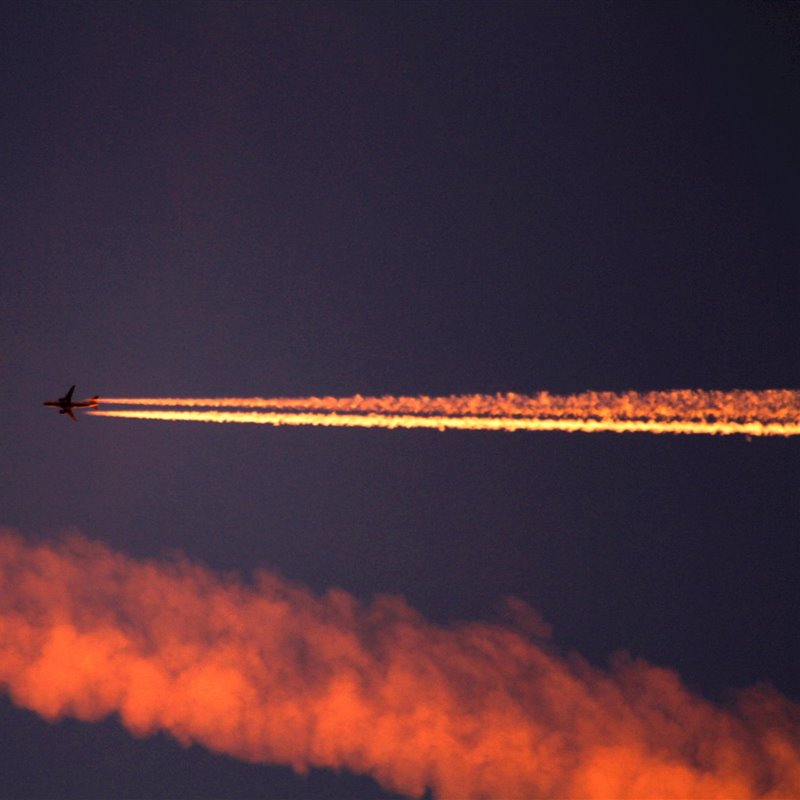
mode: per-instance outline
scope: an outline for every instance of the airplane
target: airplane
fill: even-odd
[[[77,421],[72,409],[79,408],[92,408],[97,406],[99,402],[99,396],[96,395],[89,399],[81,401],[73,401],[72,396],[75,388],[74,384],[64,396],[54,401],[46,401],[42,404],[46,406],[56,407],[60,409],[59,414],[68,414],[73,421]]]

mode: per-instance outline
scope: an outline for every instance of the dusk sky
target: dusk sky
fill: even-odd
[[[77,532],[101,549],[63,557],[64,609],[108,602],[136,635],[151,636],[139,619],[139,564],[145,560],[202,605],[204,580],[233,596],[262,569],[300,589],[294,611],[315,607],[313,630],[298,622],[296,663],[339,674],[326,626],[354,597],[377,640],[409,627],[423,644],[408,647],[439,677],[437,652],[471,659],[483,634],[499,652],[536,653],[555,670],[576,670],[590,688],[609,678],[629,687],[622,651],[642,667],[642,686],[663,667],[711,720],[733,708],[737,690],[767,685],[800,775],[800,537],[800,438],[596,433],[325,429],[103,419],[80,413],[77,423],[41,405],[77,384],[76,397],[282,397],[800,388],[800,91],[800,13],[792,3],[464,2],[9,2],[2,5],[2,247],[0,251],[0,368],[3,379],[0,521],[24,554],[0,564],[0,796],[20,798],[353,798],[456,793],[432,765],[404,772],[413,759],[457,759],[439,744],[370,756],[364,743],[344,748],[371,726],[315,711],[309,751],[250,757],[219,739],[201,693],[192,704],[203,736],[158,723],[133,734],[123,704],[93,716],[68,703],[48,716],[31,697],[55,690],[45,672],[13,673],[7,624],[31,607],[13,583],[31,547]],[[484,726],[494,673],[442,668],[451,720]],[[311,667],[300,682],[290,668],[280,696],[291,703],[320,689]],[[564,727],[559,740],[579,765],[595,750]],[[574,701],[581,721],[619,714],[590,690],[598,711]],[[184,559],[215,578],[176,578],[164,564]],[[263,688],[252,717],[270,714],[277,697]],[[581,786],[570,772],[543,797]],[[248,610],[247,637],[271,637]],[[394,674],[378,656],[364,636],[378,675]],[[113,558],[127,584],[102,572]],[[763,792],[792,793],[763,776]]]

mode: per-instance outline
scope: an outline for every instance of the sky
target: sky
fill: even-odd
[[[11,2],[2,7],[2,246],[0,256],[1,481],[0,623],[22,619],[33,642],[41,603],[71,623],[50,671],[18,668],[9,645],[0,658],[0,795],[7,797],[381,797],[472,794],[520,785],[519,795],[635,790],[632,775],[659,777],[649,716],[610,773],[581,724],[618,717],[614,685],[635,712],[634,684],[658,708],[666,696],[699,753],[732,708],[757,745],[766,707],[775,712],[799,767],[800,453],[796,439],[597,433],[326,429],[80,418],[76,424],[41,405],[77,383],[76,396],[269,397],[800,388],[798,304],[800,121],[800,21],[797,5],[778,3],[509,3]],[[153,709],[145,723],[109,689],[124,662],[80,659],[115,611],[115,632],[167,648],[153,631],[163,605],[203,640],[192,658],[214,658],[242,626],[224,670],[250,669],[261,693],[242,723],[277,727],[228,744],[213,669],[189,693],[144,691],[154,707],[180,695],[196,711],[195,728]],[[568,762],[563,783],[498,784],[455,784],[459,749],[437,743],[437,731],[457,722],[491,730],[496,687],[504,686],[508,727],[487,752],[512,765],[512,735],[533,720],[561,737],[563,752],[528,768],[545,772]],[[370,711],[351,718],[348,704],[319,707],[343,662],[368,672]],[[426,721],[414,751],[373,751],[401,712],[385,711],[401,694]],[[88,700],[41,698],[80,674]],[[275,673],[267,684],[249,661],[274,644]],[[286,599],[288,619],[270,617],[260,591]],[[209,597],[217,598],[233,623],[211,623]],[[283,753],[280,742],[300,742],[313,719],[314,743]],[[554,676],[546,716],[537,673]],[[143,574],[163,583],[155,601]]]

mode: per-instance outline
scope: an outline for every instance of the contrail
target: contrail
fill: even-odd
[[[511,431],[522,430],[551,430],[593,432],[603,431],[699,434],[743,434],[755,436],[779,435],[787,436],[800,434],[800,424],[719,422],[651,421],[551,419],[537,419],[494,417],[455,417],[402,415],[264,412],[229,411],[111,410],[88,412],[94,416],[171,421],[190,421],[201,422],[306,426],[426,429],[493,430]]]
[[[449,798],[688,798],[783,798],[800,796],[800,706],[764,684],[740,692],[724,707],[690,692],[674,672],[620,654],[607,669],[598,669],[574,654],[564,658],[546,639],[546,628],[522,601],[509,599],[507,624],[476,622],[447,626],[431,624],[398,597],[378,597],[366,606],[341,589],[320,596],[262,570],[249,583],[184,561],[140,561],[77,535],[55,543],[31,543],[11,531],[0,532],[0,685],[16,703],[54,721],[67,715],[93,722],[114,713],[137,737],[165,731],[186,745],[196,743],[246,761],[289,765],[300,774],[316,766],[369,774],[388,789],[410,795]]]
[[[800,434],[800,390],[730,391],[677,390],[665,392],[635,393],[588,392],[569,396],[558,396],[543,392],[532,396],[516,394],[433,397],[384,397],[230,398],[104,398],[103,405],[162,406],[156,410],[104,410],[88,412],[97,416],[161,420],[350,427],[421,428],[472,430],[550,430],[596,432],[602,431],[701,434],[742,434],[752,436],[790,436]],[[206,409],[201,411],[171,411],[163,407],[185,407]]]

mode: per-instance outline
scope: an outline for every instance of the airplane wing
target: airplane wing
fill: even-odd
[[[72,395],[74,391],[75,387],[75,385],[73,385],[69,390],[63,399],[67,402],[65,403],[70,403],[72,399]]]
[[[77,421],[77,419],[73,413],[71,409],[67,409],[66,412],[73,421]]]

